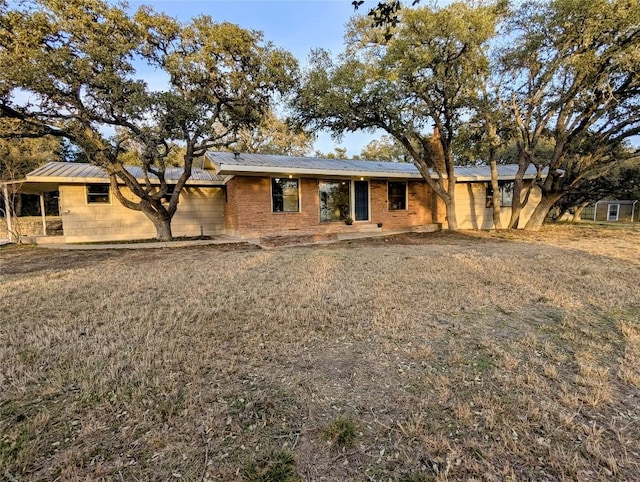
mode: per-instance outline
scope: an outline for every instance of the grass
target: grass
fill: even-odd
[[[329,422],[329,424],[323,429],[323,435],[325,439],[339,449],[345,449],[353,447],[358,436],[357,430],[355,424],[351,419],[344,417],[340,417]]]
[[[417,234],[310,247],[261,250],[247,245],[147,250],[67,251],[4,247],[0,252],[0,468],[8,480],[394,480],[633,480],[640,471],[640,268],[639,227],[561,226],[534,233]],[[340,419],[350,435],[348,444],[327,443]]]

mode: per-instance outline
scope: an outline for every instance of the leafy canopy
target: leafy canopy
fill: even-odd
[[[295,84],[296,61],[290,54],[264,42],[259,32],[249,31],[228,23],[216,23],[208,16],[200,16],[185,24],[144,7],[131,17],[121,8],[100,0],[29,0],[10,7],[7,2],[0,3],[0,116],[18,121],[21,127],[14,134],[20,137],[54,136],[66,138],[85,152],[88,161],[103,168],[109,173],[114,194],[125,207],[142,211],[154,222],[161,238],[170,237],[170,221],[176,210],[179,193],[190,176],[193,160],[211,148],[231,145],[239,129],[257,125],[279,95],[287,93]],[[183,175],[178,179],[168,206],[162,202],[169,189],[165,177],[165,170],[175,145],[182,149]],[[123,154],[134,147],[144,171],[144,181],[136,180],[123,166]],[[150,89],[135,66],[160,73],[168,78],[167,87]],[[124,196],[120,189],[123,183],[135,197]],[[153,176],[159,180],[159,187],[151,180]]]

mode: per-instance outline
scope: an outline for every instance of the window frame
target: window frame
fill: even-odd
[[[408,210],[409,199],[408,198],[408,181],[404,180],[405,181],[395,181],[387,180],[387,211],[404,211]],[[391,183],[398,184],[404,184],[404,207],[400,208],[391,208],[392,205],[390,195],[391,194],[390,187]]]
[[[100,205],[111,205],[112,203],[111,186],[108,184],[92,183],[90,184],[85,184],[85,201],[87,205],[91,205],[95,204]],[[106,193],[90,193],[90,189],[95,187],[106,188]],[[96,201],[95,198],[104,196],[106,195],[106,200],[102,201]]]
[[[499,188],[500,208],[509,208],[513,207],[513,188],[515,184],[514,181],[499,181]],[[487,209],[493,208],[493,189],[490,181],[486,185],[486,201],[485,205]],[[510,204],[505,204],[504,199],[504,186],[509,184],[512,185],[511,198]]]
[[[620,208],[620,204],[618,203],[612,203],[607,205],[607,221],[617,221],[619,220]],[[611,219],[611,208],[614,207],[615,205],[616,210],[616,214],[615,219]]]
[[[500,200],[501,204],[500,207],[513,207],[513,194],[515,185],[515,181],[501,181],[503,182],[499,182]],[[505,204],[504,199],[504,192],[505,194],[504,187],[507,185],[511,185],[511,199],[509,204]]]
[[[274,177],[276,176],[270,178],[270,188],[271,210],[271,214],[290,214],[301,213],[302,209],[301,202],[301,182],[300,178],[286,177],[288,176]],[[285,205],[284,200],[285,197],[283,192],[282,197],[282,201],[283,211],[275,211],[274,192],[274,181],[280,181],[280,180],[288,182],[291,181],[295,181],[297,185],[297,210],[293,211],[285,211],[284,208]]]

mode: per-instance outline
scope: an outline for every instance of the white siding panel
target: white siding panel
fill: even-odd
[[[467,183],[456,183],[456,218],[460,229],[494,229],[492,208],[486,208],[486,195],[487,183],[481,182]],[[526,224],[540,200],[540,190],[536,186],[531,193],[527,204],[521,214],[518,227],[521,228]],[[509,223],[511,214],[511,207],[505,207],[501,209],[501,220],[504,228]],[[521,198],[524,200],[526,193],[523,192]]]

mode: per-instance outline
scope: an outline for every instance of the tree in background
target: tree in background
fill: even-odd
[[[334,148],[334,152],[324,153],[318,150],[314,151],[314,156],[318,158],[331,159],[339,159],[343,160],[350,159],[357,159],[360,157],[356,156],[351,157],[347,156],[347,148],[339,147]]]
[[[365,160],[370,160],[388,162],[407,162],[408,156],[407,151],[391,137],[383,134],[379,140],[373,140],[370,142],[361,150],[360,157]]]
[[[510,99],[517,141],[519,170],[514,191],[514,204],[510,227],[516,227],[521,208],[520,195],[524,173],[528,166],[534,165],[539,173],[536,184],[542,190],[542,198],[526,225],[526,229],[538,230],[552,207],[563,196],[587,182],[605,174],[619,163],[638,154],[623,148],[627,140],[640,133],[640,77],[640,28],[638,0],[613,1],[605,0],[556,0],[548,2],[526,3],[510,19],[511,39],[501,58],[503,67],[512,79],[503,93],[505,99]],[[544,137],[552,140],[553,148],[549,158],[537,156],[538,145]]]
[[[442,8],[428,7],[402,11],[402,20],[391,38],[386,37],[384,30],[373,28],[367,18],[358,18],[351,24],[346,53],[336,63],[324,52],[316,52],[311,61],[311,67],[293,103],[297,119],[302,125],[329,129],[338,134],[346,131],[382,129],[402,145],[428,184],[445,203],[449,230],[456,230],[455,199],[454,148],[459,127],[471,110],[478,89],[488,74],[488,62],[485,52],[489,41],[493,38],[502,7],[498,5],[478,6],[457,2]],[[443,156],[434,155],[433,141]],[[432,136],[434,124],[439,135]]]
[[[638,160],[626,162],[614,168],[605,175],[585,180],[576,188],[568,192],[560,198],[554,207],[557,209],[557,220],[563,220],[568,213],[572,222],[579,222],[581,214],[584,208],[603,199],[617,199],[621,200],[634,199],[640,200],[640,164]]]
[[[19,124],[6,119],[0,119],[0,180],[15,180],[22,179],[29,172],[50,161],[60,161],[64,155],[64,147],[61,139],[48,136],[40,138],[14,138],[15,129],[19,129]]]
[[[491,165],[492,185],[497,184],[496,169],[501,153],[516,147],[516,155],[510,157],[520,165],[514,187],[512,214],[509,227],[517,228],[522,209],[530,198],[531,190],[523,183],[525,173],[532,164],[539,173],[535,183],[541,190],[542,198],[525,228],[539,230],[551,207],[573,191],[583,192],[625,159],[636,157],[638,153],[628,149],[625,141],[639,134],[638,87],[640,8],[637,0],[555,0],[523,4],[508,15],[505,30],[508,40],[492,70],[490,80],[502,86],[486,98],[486,90],[478,97],[492,100],[476,111],[475,130],[457,132],[463,142],[458,144],[456,151],[465,142],[472,141],[472,149],[480,148],[482,162]],[[369,12],[369,25],[386,27],[384,38],[388,40],[398,35],[406,14],[399,1],[381,2]],[[500,227],[499,212],[494,201],[494,224]],[[504,123],[504,106],[510,106],[511,116]],[[627,151],[622,157],[612,156],[613,152]],[[353,2],[356,9],[365,2]]]
[[[313,143],[313,136],[309,133],[301,129],[295,129],[290,126],[284,121],[275,116],[272,111],[264,116],[259,124],[253,127],[246,127],[239,130],[237,134],[237,142],[233,145],[233,149],[239,152],[243,152],[290,156],[304,156],[311,150]]]
[[[61,161],[67,154],[67,147],[62,139],[48,136],[40,138],[17,138],[13,137],[20,124],[7,119],[0,119],[0,181],[14,181],[24,178],[26,174],[50,161]],[[23,216],[23,206],[27,212],[30,207],[28,201],[25,208],[25,200],[19,191],[19,185],[10,185],[7,189],[12,212],[16,216]],[[4,203],[3,200],[0,204],[0,211],[4,212]],[[0,189],[0,197],[5,196]]]
[[[287,52],[263,42],[261,33],[245,30],[229,23],[215,24],[209,16],[196,17],[186,26],[163,14],[157,14],[147,8],[141,8],[135,17],[147,34],[141,51],[151,63],[170,75],[170,90],[155,94],[153,108],[157,130],[162,136],[179,142],[185,146],[183,161],[184,174],[176,184],[176,190],[182,187],[191,170],[194,160],[205,154],[207,150],[227,147],[236,142],[236,136],[243,129],[257,127],[269,113],[276,97],[289,91],[295,84],[297,61]],[[174,192],[165,216],[172,215],[177,205],[177,193]],[[148,159],[162,158],[162,153],[150,152]]]
[[[159,239],[171,239],[171,220],[177,209],[178,195],[191,175],[192,161],[210,148],[227,146],[235,140],[233,134],[243,127],[256,125],[268,110],[276,94],[288,91],[293,85],[296,62],[289,54],[263,42],[260,34],[226,23],[218,24],[203,15],[184,25],[171,18],[143,8],[133,17],[101,0],[71,0],[64,2],[49,0],[31,0],[13,8],[0,2],[0,116],[21,122],[16,137],[41,137],[47,135],[68,139],[83,151],[88,160],[108,172],[113,193],[125,207],[141,211],[153,222]],[[162,203],[169,189],[165,176],[171,141],[184,146],[183,173],[177,181],[168,206]],[[147,65],[164,71],[170,79],[166,90],[152,92],[137,74],[134,63]],[[128,141],[143,146],[140,157],[145,179],[139,181],[125,169],[122,155]],[[125,195],[120,185],[125,186],[134,198]],[[119,135],[111,134],[116,127],[120,129]]]

